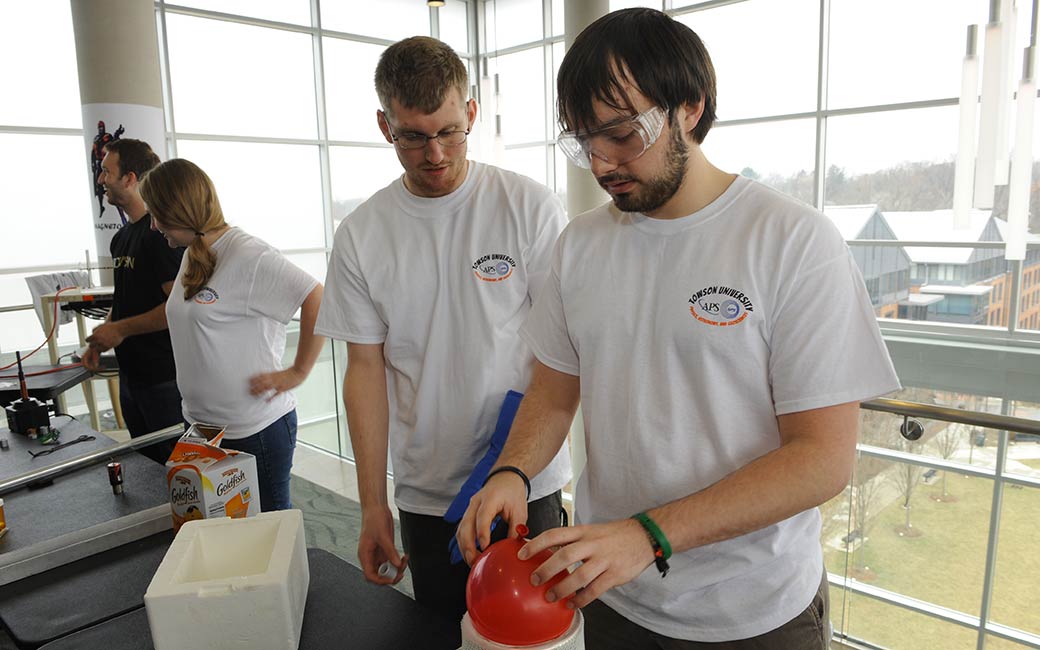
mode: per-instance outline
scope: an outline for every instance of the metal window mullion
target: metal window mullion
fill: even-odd
[[[175,126],[172,85],[168,38],[168,31],[166,15],[166,6],[164,0],[159,0],[156,7],[159,14],[160,31],[159,36],[161,48],[160,57],[160,79],[162,87],[164,106],[164,119],[166,131],[165,135],[166,153],[171,158],[177,157],[176,127]]]
[[[554,85],[553,72],[553,43],[547,43],[542,46],[543,60],[543,88],[544,92],[543,117],[543,135],[546,141],[543,146],[543,152],[547,185],[555,192],[559,191],[556,185],[555,160],[553,147],[549,146],[549,142],[552,138],[551,132],[553,121],[553,89]],[[560,2],[564,0],[542,0],[543,30],[543,37],[552,37],[552,24],[553,2]]]
[[[0,134],[29,135],[53,135],[76,136],[82,137],[84,133],[83,128],[43,127],[4,125],[0,125]]]
[[[992,469],[964,464],[902,451],[862,444],[857,444],[857,452],[862,455],[889,461],[902,463],[944,471],[950,471],[978,478],[995,479],[995,473]]]
[[[829,69],[829,22],[830,4],[829,0],[820,0],[819,9],[817,100],[816,104],[817,114],[815,124],[815,153],[814,204],[821,211],[825,205],[826,187],[826,155],[827,117],[823,114],[827,107],[827,89]]]
[[[1008,327],[1009,334],[1014,335],[1018,328],[1018,321],[1020,317],[1022,296],[1022,279],[1024,263],[1022,260],[1012,260],[1007,262],[1011,267],[1011,283],[1008,306],[1009,310]],[[1040,246],[1040,243],[1033,242],[1034,246]]]
[[[866,596],[887,604],[893,605],[946,622],[976,630],[981,629],[978,617],[907,596],[882,588],[833,574],[828,572],[828,580],[830,584],[859,595]]]
[[[0,307],[0,313],[6,313],[22,311],[35,310],[34,305],[30,304],[25,304],[21,305],[16,305],[6,306]]]
[[[156,0],[159,4],[163,5],[165,12],[192,17],[234,23],[249,26],[300,33],[314,33],[314,28],[310,26],[271,20],[240,14],[235,14],[166,3],[164,0]]]
[[[330,150],[328,127],[328,114],[325,87],[323,40],[321,25],[321,11],[320,0],[310,0],[311,20],[315,30],[312,40],[313,66],[319,159],[323,208],[325,251],[331,248],[334,237],[333,226]],[[328,262],[328,254],[325,261]]]
[[[718,8],[742,3],[749,0],[707,0],[707,1],[681,8],[682,9],[673,9],[669,8],[667,11],[670,15],[675,16]],[[672,0],[662,0],[662,6],[670,5]]]
[[[988,533],[987,549],[985,563],[984,579],[979,616],[981,622],[976,650],[984,650],[986,640],[985,625],[989,618],[995,578],[996,562],[1004,487],[1004,478],[1009,435],[1007,429],[999,429],[995,473],[992,495],[990,525]],[[1001,413],[1005,416],[1010,416],[1012,401],[1002,397],[1001,404]]]
[[[521,52],[539,47],[550,46],[557,42],[563,42],[565,39],[561,36],[548,36],[539,40],[518,44],[488,52],[489,55],[496,58]]]

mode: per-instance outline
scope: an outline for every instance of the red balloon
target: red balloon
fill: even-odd
[[[491,545],[481,554],[473,565],[467,582],[466,597],[469,616],[476,631],[485,638],[496,643],[520,646],[534,645],[555,639],[567,632],[571,625],[575,612],[567,607],[565,599],[549,603],[545,598],[546,591],[565,577],[568,572],[562,571],[537,587],[531,584],[530,579],[532,572],[553,554],[547,549],[526,560],[520,560],[516,555],[526,542],[522,538],[530,531],[523,525],[517,527],[519,538],[504,539]]]

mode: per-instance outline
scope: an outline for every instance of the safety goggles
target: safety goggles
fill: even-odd
[[[591,167],[591,160],[593,156],[609,164],[622,165],[638,158],[655,143],[662,131],[667,112],[656,106],[630,118],[584,133],[564,132],[557,139],[557,144],[567,157],[576,165],[586,169]]]

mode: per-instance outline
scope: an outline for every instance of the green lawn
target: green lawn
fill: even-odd
[[[869,584],[973,615],[979,615],[992,499],[992,481],[950,474],[947,490],[959,500],[952,502],[938,502],[929,497],[941,493],[941,481],[917,487],[911,505],[911,523],[922,535],[914,538],[900,537],[894,529],[904,523],[905,513],[898,500],[884,509],[868,532],[868,539],[856,552],[858,565],[868,567],[874,574]],[[1037,521],[1040,517],[1040,490],[1009,487],[1004,493],[991,620],[1040,635],[1040,617],[1037,613],[1036,593],[1040,593],[1040,553],[1036,552]],[[975,632],[890,606],[866,597],[848,597],[832,590],[832,621],[853,636],[890,648],[949,650],[975,648]],[[826,548],[825,560],[829,571],[843,575],[848,554]],[[1022,646],[993,642],[987,648],[1016,648]]]

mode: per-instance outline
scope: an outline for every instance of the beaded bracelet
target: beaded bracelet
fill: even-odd
[[[672,555],[672,550],[671,546],[663,532],[657,524],[645,513],[645,512],[641,512],[631,517],[639,522],[647,533],[651,545],[654,552],[654,562],[663,579],[666,575],[670,568],[667,561]]]

